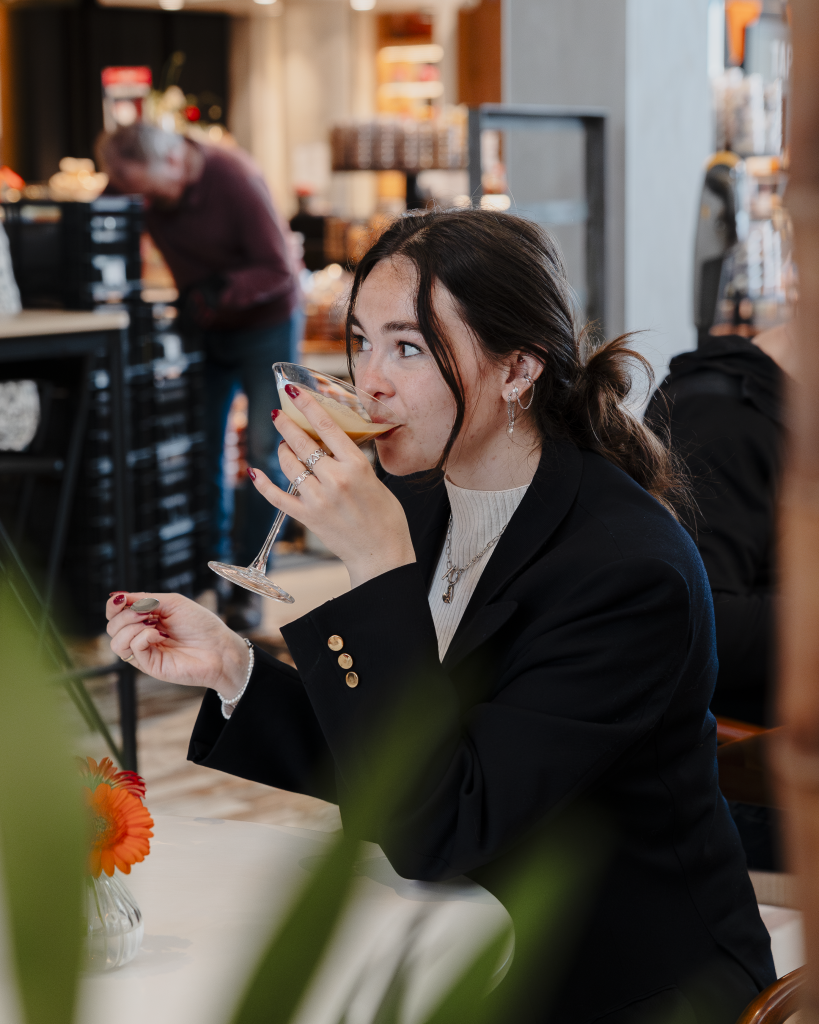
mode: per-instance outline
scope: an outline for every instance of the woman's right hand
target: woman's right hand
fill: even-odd
[[[214,614],[182,595],[171,593],[156,594],[119,592],[110,597],[106,605],[107,631],[111,638],[111,649],[119,657],[125,659],[133,655],[132,665],[153,678],[183,685],[212,687],[228,700],[237,695],[244,684],[249,660],[248,646]],[[135,612],[132,607],[135,602],[146,597],[158,599],[159,607],[145,613]]]

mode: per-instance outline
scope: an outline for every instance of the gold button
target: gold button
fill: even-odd
[[[344,669],[348,669],[352,668],[353,662],[352,658],[348,653],[344,653],[338,656],[338,661],[339,665]]]
[[[358,674],[352,671],[347,673],[345,678],[347,686],[353,688],[357,687],[359,680]]]
[[[327,642],[330,649],[334,651],[340,651],[343,647],[344,643],[342,638],[338,635],[334,635],[329,638]]]

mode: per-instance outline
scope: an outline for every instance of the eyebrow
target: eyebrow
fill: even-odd
[[[381,334],[387,334],[393,332],[412,331],[420,334],[420,328],[418,323],[414,321],[391,321],[382,325],[381,330]]]
[[[393,332],[412,331],[421,334],[418,322],[406,320],[408,321],[390,321],[382,325],[381,330],[381,334],[387,334]],[[350,324],[363,332],[365,330],[355,314],[350,315]]]

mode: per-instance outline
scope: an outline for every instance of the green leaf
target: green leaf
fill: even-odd
[[[484,1018],[486,1007],[486,993],[488,982],[499,966],[501,959],[513,936],[513,929],[504,930],[487,944],[448,991],[425,1024],[475,1024]]]
[[[37,656],[37,636],[28,617],[22,614],[8,578],[0,580],[0,815],[0,860],[3,870],[10,946],[18,982],[20,1001],[27,1024],[70,1024],[73,1018],[82,940],[82,885],[86,856],[85,818],[65,720],[61,712],[59,693],[49,679],[49,668]]]
[[[610,849],[610,836],[600,820],[583,810],[575,810],[545,828],[526,859],[518,863],[504,883],[503,901],[514,922],[515,955],[509,974],[487,999],[487,982],[500,965],[500,960],[511,933],[505,933],[490,941],[454,985],[425,1024],[505,1024],[518,1018],[520,1007],[530,1002],[530,985],[534,981],[537,1000],[547,1002],[551,991],[559,982],[583,920],[585,906]],[[545,1020],[548,1005],[541,1009]]]
[[[316,872],[308,881],[265,951],[233,1018],[233,1024],[286,1024],[295,1012],[324,953],[334,928],[345,905],[354,876],[353,866],[360,844],[342,837],[338,840]]]

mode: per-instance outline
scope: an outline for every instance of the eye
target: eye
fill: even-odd
[[[369,351],[372,349],[372,345],[363,335],[353,334],[352,336],[353,342],[353,346],[357,352]]]
[[[401,351],[402,357],[406,358],[420,354],[421,354],[421,349],[417,346],[408,342],[400,342],[398,347]]]

